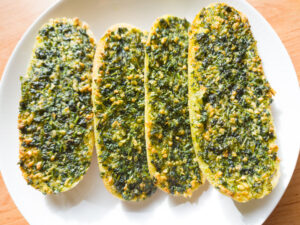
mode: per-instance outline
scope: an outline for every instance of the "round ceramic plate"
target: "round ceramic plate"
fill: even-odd
[[[277,93],[272,108],[278,137],[281,176],[278,185],[272,193],[263,199],[251,201],[243,204],[235,202],[229,198],[221,194],[207,183],[192,195],[190,200],[172,197],[158,191],[148,200],[136,203],[123,202],[113,197],[105,188],[99,176],[95,153],[93,159],[91,167],[80,183],[73,189],[65,193],[49,196],[45,196],[31,187],[27,185],[17,164],[18,160],[18,132],[17,127],[18,105],[20,94],[20,84],[19,77],[26,72],[32,49],[38,29],[51,18],[58,17],[78,17],[89,24],[98,40],[106,29],[113,24],[123,22],[132,24],[148,31],[156,17],[166,14],[172,14],[192,21],[197,12],[212,2],[208,0],[122,0],[64,0],[58,2],[38,18],[25,34],[17,46],[8,63],[1,82],[0,97],[0,161],[2,175],[9,191],[18,208],[30,224],[34,225],[87,224],[156,224],[161,223],[174,225],[195,223],[208,224],[238,225],[245,224],[261,224],[269,215],[280,199],[288,185],[296,163],[299,151],[299,90],[296,75],[289,56],[280,40],[274,31],[261,15],[244,0],[224,0],[248,16],[254,35],[258,42],[259,51],[267,78]]]

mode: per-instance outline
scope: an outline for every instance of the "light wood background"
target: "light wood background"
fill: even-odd
[[[30,24],[47,8],[57,0],[0,0],[0,78],[1,78],[5,65],[16,44]],[[298,75],[298,80],[300,80],[300,0],[248,0],[267,20],[272,26],[276,30],[288,51],[291,57]],[[280,202],[271,215],[263,225],[295,225],[300,224],[300,161],[298,161],[296,169],[288,188]],[[0,225],[26,225],[28,224],[16,207],[7,190],[0,173]]]

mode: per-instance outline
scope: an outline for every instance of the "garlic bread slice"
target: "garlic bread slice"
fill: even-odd
[[[200,170],[193,147],[189,120],[188,103],[188,73],[187,69],[188,53],[188,35],[189,23],[186,19],[182,19],[177,17],[166,15],[156,20],[153,25],[149,34],[146,46],[145,75],[146,104],[145,111],[146,115],[145,117],[147,152],[149,169],[151,174],[155,179],[156,185],[164,191],[173,195],[178,196],[190,197],[193,191],[197,189],[200,185],[204,183],[204,178]]]
[[[189,104],[193,142],[199,161],[201,169],[211,184],[217,188],[220,192],[240,202],[261,198],[270,193],[276,185],[279,175],[279,160],[277,156],[278,147],[275,142],[276,138],[270,106],[274,92],[264,74],[262,63],[257,50],[256,42],[251,31],[248,19],[241,13],[235,9],[223,3],[217,3],[202,9],[197,15],[192,23],[189,35]]]
[[[136,28],[126,24],[117,24],[108,29],[99,42],[97,48],[94,62],[93,77],[93,98],[95,118],[95,140],[101,176],[107,189],[115,196],[123,200],[136,201],[145,199],[155,192],[156,189],[148,170],[146,153],[144,119],[144,73],[143,75],[145,52],[144,54],[145,33]]]
[[[18,125],[20,132],[19,164],[25,179],[29,184],[43,193],[48,194],[67,191],[76,185],[83,177],[90,165],[94,142],[93,129],[93,118],[91,94],[91,80],[93,59],[95,50],[95,44],[93,36],[87,25],[76,19],[59,18],[51,20],[41,27],[37,35],[29,67],[25,76],[21,77],[21,94]]]

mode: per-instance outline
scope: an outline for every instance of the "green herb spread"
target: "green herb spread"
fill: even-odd
[[[189,61],[189,101],[193,141],[199,158],[200,166],[210,182],[223,193],[238,201],[244,202],[251,199],[260,198],[271,192],[276,184],[278,177],[279,160],[277,156],[278,147],[275,143],[275,137],[273,121],[271,113],[270,106],[274,92],[265,78],[261,60],[258,54],[255,40],[250,29],[249,23],[246,17],[233,8],[223,4],[214,4],[200,11],[193,23],[190,30]]]
[[[68,19],[64,18],[52,20],[39,30],[29,68],[26,75],[21,78],[21,90],[22,94],[19,109],[20,151],[20,167],[27,182],[35,188],[46,194],[61,192],[69,189],[78,183],[89,167],[93,146],[93,119],[91,96],[91,82],[92,66],[95,48],[95,43],[86,25],[82,25],[78,19]]]
[[[134,201],[144,199],[150,196],[156,189],[148,171],[145,142],[144,113],[144,76],[143,72],[145,55],[144,50],[145,34],[139,30],[126,25],[118,25],[107,31],[103,38],[99,42],[95,60],[93,95],[94,99],[96,142],[99,164],[101,175],[108,190],[121,199]]]
[[[193,147],[189,120],[188,103],[188,80],[187,71],[188,49],[188,35],[189,21],[171,16],[165,16],[156,20],[151,30],[146,47],[145,83],[146,93],[146,129],[148,160],[150,172],[155,179],[157,184],[162,190],[175,195],[191,196],[193,190],[204,182],[196,157]]]

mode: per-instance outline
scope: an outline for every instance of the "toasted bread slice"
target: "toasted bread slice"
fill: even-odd
[[[123,200],[136,201],[145,199],[155,192],[156,189],[148,171],[146,153],[144,123],[144,55],[145,33],[130,25],[126,24],[117,24],[108,29],[98,44],[94,61],[93,76],[93,98],[95,118],[94,128],[99,167],[102,178],[107,189],[115,196]]]
[[[201,169],[209,181],[213,185],[222,193],[240,202],[244,202],[254,199],[261,198],[270,193],[276,185],[279,177],[279,160],[277,156],[278,147],[275,142],[276,139],[270,105],[274,92],[267,81],[262,68],[262,63],[257,50],[256,42],[252,34],[248,20],[244,15],[235,9],[223,3],[216,3],[201,10],[197,15],[192,23],[189,35],[189,99],[190,117],[193,141],[198,157]]]
[[[87,25],[81,22],[76,18],[72,19],[61,18],[52,19],[39,30],[29,67],[25,76],[21,78],[21,87],[22,93],[19,110],[20,149],[19,154],[20,161],[19,163],[24,177],[29,184],[43,193],[48,194],[67,191],[76,185],[83,177],[90,165],[94,142],[93,127],[93,117],[91,95],[91,88],[92,66],[95,49],[95,44],[93,36]]]
[[[157,19],[154,23],[149,34],[146,46],[145,75],[146,104],[145,111],[146,115],[145,117],[147,152],[148,164],[150,173],[155,179],[157,186],[164,191],[173,195],[178,196],[190,197],[193,191],[197,189],[205,180],[200,170],[193,147],[189,120],[188,103],[188,74],[187,70],[188,52],[188,33],[189,23],[187,20],[172,16],[167,15]]]

